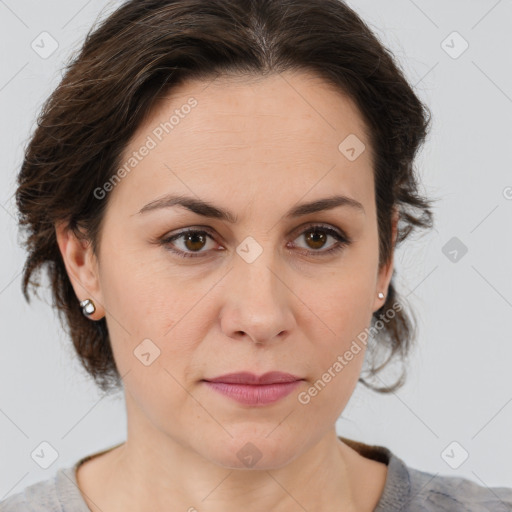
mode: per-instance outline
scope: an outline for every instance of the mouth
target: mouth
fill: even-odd
[[[241,372],[233,373],[209,379],[203,379],[203,381],[209,388],[242,404],[254,406],[260,406],[270,404],[279,401],[291,393],[305,379],[288,373],[273,371],[259,376],[248,372]]]

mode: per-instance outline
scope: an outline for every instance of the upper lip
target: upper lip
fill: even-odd
[[[209,382],[218,382],[236,384],[244,384],[261,385],[279,383],[284,383],[302,380],[302,378],[288,373],[276,371],[271,371],[259,376],[249,372],[239,372],[227,374],[215,378],[203,379]]]

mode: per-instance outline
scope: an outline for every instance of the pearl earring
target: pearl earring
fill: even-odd
[[[385,298],[384,297],[384,294],[381,292],[378,293],[378,298],[381,299]]]
[[[87,317],[94,313],[96,309],[94,304],[92,300],[90,299],[86,299],[80,302],[80,306],[82,309],[83,314]]]

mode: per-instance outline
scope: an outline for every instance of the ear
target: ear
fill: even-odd
[[[381,308],[385,302],[388,289],[393,273],[393,268],[395,248],[399,215],[398,209],[394,206],[392,217],[392,246],[389,261],[379,272],[377,282],[377,287],[375,293],[374,312]],[[378,296],[379,291],[384,294],[384,298],[379,300]]]
[[[79,239],[70,227],[69,229],[68,222],[62,221],[55,224],[57,242],[64,262],[67,273],[79,301],[90,299],[94,302],[96,309],[94,313],[87,317],[93,320],[100,320],[104,315],[103,300],[101,292],[98,274],[98,262],[96,257],[93,253],[90,241]]]

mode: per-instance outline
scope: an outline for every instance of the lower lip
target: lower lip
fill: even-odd
[[[225,395],[243,404],[256,406],[269,404],[277,401],[288,395],[302,382],[300,380],[286,383],[279,383],[264,385],[255,385],[233,384],[204,381],[208,386],[216,391]]]

